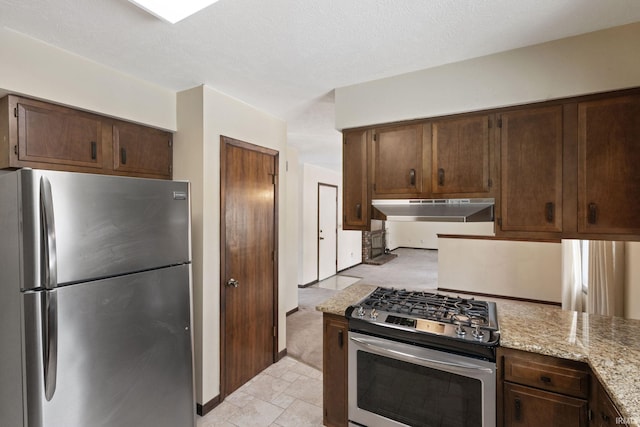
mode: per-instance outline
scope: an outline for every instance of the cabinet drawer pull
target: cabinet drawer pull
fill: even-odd
[[[551,378],[546,376],[541,376],[540,379],[543,383],[548,384],[552,383],[551,382]]]
[[[438,171],[438,185],[440,186],[444,186],[445,176],[445,172],[443,168],[439,168]]]
[[[520,421],[521,419],[521,402],[519,398],[516,398],[514,402],[514,408],[515,410],[514,414],[515,420]]]
[[[127,161],[127,155],[126,150],[125,148],[121,148],[121,164],[125,165]]]
[[[415,186],[416,184],[416,173],[415,169],[410,169],[409,174],[410,180],[410,184],[411,186]]]
[[[548,223],[553,223],[554,219],[554,203],[552,202],[548,202],[545,207],[546,215],[546,219]]]
[[[91,149],[91,158],[92,160],[96,160],[97,158],[97,145],[95,141],[91,141],[90,143]]]
[[[588,206],[588,223],[591,224],[596,224],[597,220],[597,204],[591,202]]]

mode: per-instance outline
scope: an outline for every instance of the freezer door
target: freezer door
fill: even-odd
[[[25,312],[26,386],[26,427],[106,427],[121,426],[150,427],[193,427],[195,420],[188,273],[188,264],[81,284],[70,285],[50,291],[24,292],[23,299]],[[42,303],[47,299],[56,301],[56,340],[49,355],[50,360],[45,360],[44,338],[48,335],[41,314],[47,312]],[[54,370],[54,384],[48,385],[52,392],[49,400],[46,395],[45,374],[47,365]],[[46,293],[55,294],[55,298],[45,298]]]
[[[184,182],[36,170],[18,170],[23,228],[22,289],[33,289],[47,286],[43,281],[51,274],[56,281],[53,286],[58,286],[182,263],[190,261],[189,222],[189,185]]]

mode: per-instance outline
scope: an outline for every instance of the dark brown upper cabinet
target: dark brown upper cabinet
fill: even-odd
[[[417,197],[422,191],[423,167],[423,124],[418,124],[373,129],[373,136],[372,169],[373,181],[372,198]]]
[[[111,174],[168,179],[172,177],[172,133],[54,104],[8,94],[0,100],[0,169],[26,167],[88,173]]]
[[[369,184],[368,175],[368,166],[369,162],[368,147],[368,139],[369,131],[365,130],[354,130],[343,132],[343,229],[348,230],[367,230],[370,228],[371,204],[368,191]]]
[[[167,132],[130,123],[116,122],[113,126],[113,167],[114,171],[125,173],[135,173],[170,177],[172,170],[172,135]]]
[[[501,146],[501,196],[499,200],[498,230],[505,232],[545,232],[558,233],[562,232],[563,138],[563,109],[561,105],[526,109],[502,113],[498,118]]]
[[[431,129],[432,166],[431,171],[431,193],[436,194],[488,193],[490,189],[490,165],[489,150],[491,141],[490,120],[492,116],[484,114],[441,120],[432,122]]]
[[[8,147],[14,151],[9,159],[10,166],[14,167],[31,166],[38,166],[42,164],[61,165],[92,168],[102,168],[102,122],[98,116],[59,106],[33,100],[14,98],[12,103],[13,121],[12,126],[16,132],[13,141],[13,147]]]
[[[577,225],[579,233],[599,234],[631,234],[640,235],[640,165],[640,94],[632,94],[578,103],[578,161],[577,180],[578,190],[577,203],[578,221]]]

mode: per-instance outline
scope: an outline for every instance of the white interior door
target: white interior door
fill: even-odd
[[[318,280],[323,280],[337,273],[337,187],[332,185],[318,184]]]

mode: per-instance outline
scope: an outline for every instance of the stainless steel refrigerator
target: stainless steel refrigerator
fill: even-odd
[[[188,183],[147,179],[24,169],[11,172],[0,172],[0,427],[192,427],[195,423],[195,405],[193,388],[190,277],[190,208]]]

